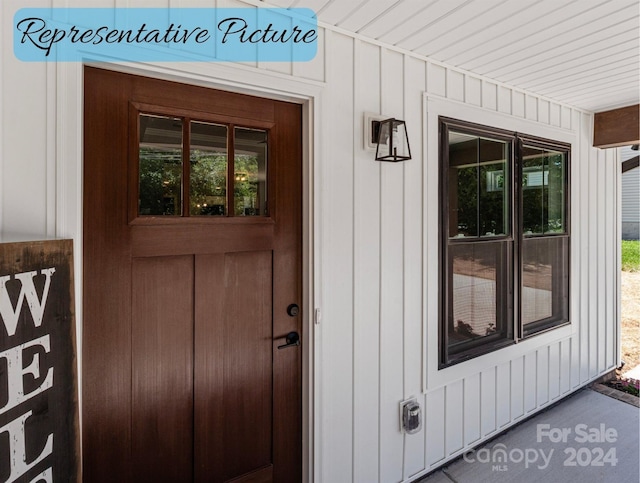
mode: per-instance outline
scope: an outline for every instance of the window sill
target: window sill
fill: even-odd
[[[461,352],[450,357],[449,361],[440,363],[437,370],[441,370],[482,356],[505,348],[517,344],[513,339],[508,339],[498,341],[491,344],[483,345]]]
[[[540,348],[568,339],[577,332],[577,324],[573,322],[568,322],[564,325],[552,328],[516,342],[512,342],[501,348],[494,348],[490,352],[461,361],[451,363],[447,365],[438,364],[438,347],[434,344],[429,345],[427,353],[426,378],[424,389],[425,393],[460,379],[479,373],[523,356]]]

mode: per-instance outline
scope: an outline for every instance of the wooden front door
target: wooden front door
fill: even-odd
[[[301,477],[301,347],[295,343],[301,326],[301,232],[301,109],[298,105],[86,67],[84,74],[84,260],[82,392],[83,469],[85,482],[148,482],[299,481]]]

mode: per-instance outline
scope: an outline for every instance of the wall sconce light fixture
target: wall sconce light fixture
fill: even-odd
[[[405,121],[391,118],[381,121],[373,121],[374,132],[378,131],[376,151],[376,161],[389,161],[394,162],[410,160],[411,156],[409,143]],[[374,125],[378,122],[378,126]]]

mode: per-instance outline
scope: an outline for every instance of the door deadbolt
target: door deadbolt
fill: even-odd
[[[292,317],[295,317],[299,315],[300,309],[298,305],[296,304],[290,304],[287,308],[287,314]]]

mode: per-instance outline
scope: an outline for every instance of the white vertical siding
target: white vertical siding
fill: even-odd
[[[597,150],[597,186],[596,190],[597,196],[597,239],[595,244],[597,247],[596,255],[597,265],[597,278],[596,293],[601,295],[593,298],[597,300],[597,314],[594,322],[596,327],[594,332],[596,339],[594,342],[596,349],[597,358],[596,373],[602,372],[605,368],[605,362],[606,343],[605,334],[606,324],[605,311],[607,302],[605,288],[606,284],[605,275],[605,270],[607,263],[605,256],[605,246],[606,208],[608,204],[606,197],[606,166],[608,162],[617,166],[619,164],[609,161],[606,150]]]
[[[464,405],[460,403],[464,400],[463,383],[463,379],[450,384],[445,387],[446,406],[444,415],[446,432],[445,435],[445,442],[446,454],[452,454],[460,450],[464,447]]]
[[[512,115],[519,117],[525,117],[526,112],[525,105],[525,94],[521,92],[513,90],[512,95]]]
[[[536,379],[537,397],[537,405],[544,405],[549,402],[549,346],[544,346],[536,351],[536,360],[537,364],[536,367],[537,375]]]
[[[482,106],[482,82],[480,79],[471,77],[466,77],[465,90],[465,99],[469,104],[478,106]]]
[[[599,239],[598,233],[600,230],[599,220],[601,212],[599,202],[600,192],[599,187],[601,178],[599,175],[599,159],[600,153],[596,150],[589,150],[589,166],[588,171],[589,187],[588,208],[591,215],[588,219],[588,231],[589,229],[588,242],[589,254],[588,273],[589,289],[588,293],[593,294],[598,293],[598,273],[599,261],[597,257],[599,252],[597,243]],[[588,356],[589,358],[588,377],[594,377],[597,375],[599,343],[598,332],[598,313],[599,297],[588,297],[589,305]]]
[[[580,294],[586,294],[593,293],[591,285],[595,275],[591,272],[592,258],[590,251],[590,246],[592,217],[588,214],[592,213],[593,207],[589,200],[593,197],[593,188],[590,184],[591,174],[593,167],[590,162],[591,154],[589,147],[590,138],[588,134],[594,122],[591,116],[584,113],[581,117],[579,152],[579,158],[573,160],[574,168],[572,174],[578,179],[571,184],[578,184],[579,196],[579,202],[572,204],[572,218],[577,217],[582,223],[572,225],[572,231],[576,231],[576,225],[580,236],[578,247],[580,259],[576,267],[579,271],[579,278],[574,277],[570,282],[571,286],[580,290]],[[580,369],[579,384],[589,379],[590,344],[589,315],[591,311],[590,302],[590,297],[584,296],[579,298],[581,327],[579,334]]]
[[[0,3],[2,64],[1,99],[0,109],[2,133],[2,139],[0,143],[1,171],[0,201],[2,230],[33,234],[47,233],[47,216],[50,212],[48,204],[53,186],[49,182],[52,176],[55,181],[55,171],[51,172],[52,151],[55,140],[48,135],[55,123],[51,123],[53,113],[49,110],[55,102],[55,97],[51,98],[51,84],[46,82],[48,72],[47,63],[28,63],[17,60],[13,54],[13,17],[16,10],[24,6],[22,1],[13,0]],[[28,6],[41,7],[52,6],[50,1],[40,1]]]
[[[292,67],[293,76],[297,78],[323,82],[325,81],[325,29],[318,29],[317,54],[313,60],[306,62],[294,63]]]
[[[572,365],[571,356],[571,339],[566,339],[561,342],[559,348],[559,393],[561,396],[567,394],[571,388],[571,369]]]
[[[377,163],[370,163],[372,154],[357,147],[355,151],[354,203],[357,208],[354,214],[354,246],[359,247],[354,253],[354,338],[353,353],[355,381],[354,390],[354,437],[354,481],[376,481],[379,470],[379,456],[380,426],[378,422],[380,385],[380,305],[380,245],[379,240],[381,223],[381,166]],[[359,88],[354,91],[355,113],[380,112],[380,47],[356,41],[355,58],[355,82]],[[363,121],[358,122],[355,118],[356,133],[361,133],[365,127]],[[368,62],[360,62],[365,57]],[[355,139],[364,139],[361,135]]]
[[[353,372],[354,339],[353,334],[354,313],[353,308],[353,256],[354,252],[353,237],[354,208],[353,191],[354,169],[354,123],[337,123],[335,119],[354,119],[354,71],[354,39],[330,31],[326,37],[332,48],[341,53],[330,57],[327,61],[327,87],[323,96],[326,106],[322,110],[325,114],[322,124],[323,136],[332,141],[323,144],[324,157],[332,161],[323,164],[323,184],[332,188],[323,199],[323,238],[322,243],[323,303],[322,344],[322,366],[319,372],[322,390],[319,397],[324,420],[332,423],[320,428],[322,459],[332,463],[321,467],[321,481],[339,481],[352,478],[353,464],[353,396],[357,382]]]
[[[601,274],[605,284],[605,293],[602,292],[605,306],[604,314],[605,328],[605,336],[603,364],[601,368],[602,371],[617,364],[617,348],[615,332],[616,328],[615,322],[617,301],[614,281],[617,279],[617,271],[615,265],[607,261],[605,256],[604,269]],[[604,199],[605,201],[603,227],[604,243],[603,254],[616,253],[620,244],[616,229],[617,217],[609,214],[617,212],[616,205],[616,199],[617,181],[620,175],[620,170],[605,169],[604,189],[605,193]],[[619,166],[616,150],[607,150],[607,157],[605,166],[614,165]]]
[[[561,377],[560,358],[560,343],[555,343],[549,346],[549,363],[548,367],[549,371],[549,396],[552,401],[558,398],[560,394],[560,381]]]
[[[435,467],[442,463],[446,456],[445,449],[445,434],[446,430],[445,413],[446,409],[445,398],[445,388],[442,387],[426,394],[425,417],[426,455],[425,455],[427,467]]]
[[[498,86],[498,110],[503,113],[507,114],[511,114],[512,105],[511,101],[512,97],[512,90],[508,88],[503,86]]]
[[[538,119],[538,98],[534,96],[530,95],[526,95],[526,103],[525,110],[527,119],[535,121],[539,120]]]
[[[421,143],[413,141],[412,146],[412,155],[416,163],[404,163],[403,207],[404,217],[404,258],[403,262],[404,272],[404,360],[403,364],[404,398],[417,396],[420,403],[424,407],[424,396],[422,392],[422,336],[423,304],[422,300],[423,290],[423,265],[416,262],[422,259],[422,238],[423,216],[422,203],[415,200],[422,200],[424,167]],[[426,66],[424,62],[407,56],[404,63],[404,117],[408,119],[421,119],[423,106],[421,93],[425,90]],[[409,478],[425,468],[425,443],[424,430],[415,435],[404,435],[404,479]],[[407,126],[409,140],[420,140],[422,135],[422,123],[412,123]],[[366,159],[369,164],[371,160],[370,154]]]
[[[493,110],[497,110],[497,98],[498,86],[494,83],[484,80],[483,79],[482,86],[482,106],[487,109]]]
[[[510,362],[500,364],[496,368],[496,399],[497,403],[496,414],[496,423],[498,428],[501,428],[507,425],[511,420],[511,394],[514,389],[510,384],[511,379],[510,370]]]
[[[592,115],[505,85],[335,31],[320,29],[319,54],[313,62],[291,65],[223,66],[241,73],[243,85],[251,85],[251,78],[266,78],[282,92],[297,82],[324,85],[314,107],[321,115],[314,131],[318,159],[314,159],[317,212],[321,214],[315,233],[319,256],[313,268],[320,276],[315,295],[322,294],[322,321],[315,329],[315,476],[320,482],[391,482],[407,480],[429,471],[614,367],[617,361],[618,250],[616,213],[620,175],[616,154],[591,148]],[[450,380],[433,382],[426,377],[437,346],[439,256],[432,243],[438,232],[438,160],[428,154],[428,138],[437,143],[437,127],[425,117],[423,93],[457,104],[461,119],[471,110],[576,136],[571,161],[571,288],[570,314],[573,330],[559,341],[534,337],[488,367],[466,369]],[[57,142],[79,143],[72,132],[65,131],[77,110],[59,104],[78,100],[61,98],[56,65],[18,63],[12,56],[11,20],[21,1],[2,2],[2,69],[0,73],[0,173],[1,177],[0,228],[41,233],[62,222],[54,219],[56,190],[63,189],[55,174],[66,170],[67,158],[55,156]],[[377,163],[362,144],[364,111],[397,117],[407,121],[413,159],[404,163]],[[401,434],[399,427],[399,402],[413,396],[423,405],[424,426],[416,435]],[[203,76],[220,66],[202,65],[193,68]],[[235,0],[219,0],[218,6],[235,5]],[[121,7],[134,4],[132,0],[114,3]],[[184,0],[179,5],[185,7],[196,3]],[[81,185],[79,170],[74,184]]]
[[[529,413],[536,409],[538,405],[537,392],[537,352],[530,352],[524,355],[524,372],[523,376],[524,384],[524,407],[525,413]]]
[[[379,409],[380,429],[380,480],[385,481],[402,481],[403,447],[403,439],[398,429],[398,402],[404,398],[403,378],[404,324],[404,274],[403,243],[404,221],[403,213],[404,197],[404,163],[381,163],[381,184],[380,191],[381,203],[380,262],[381,266],[380,281],[380,405]],[[381,98],[381,111],[386,116],[403,119],[403,80],[402,75],[404,58],[401,54],[383,49],[381,59],[381,92],[385,93]]]
[[[480,398],[479,402],[481,410],[481,432],[483,437],[488,436],[497,430],[496,417],[496,367],[484,371],[480,374],[481,390]]]
[[[517,420],[524,415],[524,356],[513,359],[510,363],[511,364],[510,371],[511,407],[511,416],[513,420]]]
[[[470,446],[480,440],[481,436],[481,407],[478,403],[480,400],[480,374],[474,374],[464,379],[464,398],[463,402],[464,406],[464,426],[465,446]]]

